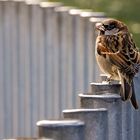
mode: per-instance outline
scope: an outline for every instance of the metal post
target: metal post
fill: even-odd
[[[113,90],[111,94],[111,92],[105,91],[112,85],[108,85],[109,86],[107,89],[107,85],[105,86],[102,87],[100,83],[101,91],[100,93],[99,90],[99,86],[98,88],[95,86],[98,84],[92,84],[92,86],[96,87],[96,89],[98,89],[98,92],[94,93],[93,92],[88,94],[80,94],[81,106],[83,108],[103,108],[103,107],[108,109],[108,114],[109,136],[109,140],[122,140],[122,102],[120,96],[115,92],[119,90],[115,90],[118,87],[114,88],[114,92]],[[114,84],[113,86],[115,86]],[[115,93],[117,94],[114,94]]]
[[[64,110],[63,112],[64,118],[78,119],[84,122],[85,122],[85,140],[108,140],[108,125],[107,114],[107,110],[103,108],[99,108],[101,109],[80,109]]]
[[[140,85],[139,87],[140,83],[140,70],[139,72],[134,78],[134,86],[135,90],[136,98],[138,102],[139,108],[138,110],[135,110],[132,106],[132,115],[131,113],[132,120],[132,125],[133,123],[132,127],[133,127],[132,133],[133,131],[133,140],[139,140],[140,136],[139,130],[140,130],[140,93],[139,95],[140,91]]]
[[[72,59],[71,58],[73,54],[72,53],[71,48],[72,50],[71,41],[71,37],[72,37],[70,32],[71,25],[71,21],[69,17],[69,10],[73,7],[69,7],[64,6],[60,7],[55,8],[55,18],[56,23],[54,33],[55,34],[57,35],[55,39],[53,40],[56,42],[54,46],[54,53],[56,53],[56,49],[58,53],[59,53],[57,58],[54,61],[54,67],[59,66],[53,70],[56,72],[57,72],[59,81],[58,80],[59,87],[57,92],[59,92],[59,97],[57,97],[61,100],[63,100],[63,102],[59,101],[59,106],[57,105],[55,106],[59,107],[59,113],[61,116],[60,112],[65,108],[68,108],[72,106],[72,96],[73,98],[72,92],[73,94],[72,89],[73,87],[71,77],[72,79],[72,69],[73,65],[71,64]]]
[[[5,23],[4,20],[5,17],[4,16],[5,12],[4,14],[5,10],[5,3],[4,1],[0,1],[0,67],[1,65],[0,72],[0,86],[1,92],[0,96],[1,94],[0,99],[0,123],[1,137],[4,137],[6,134],[6,130],[5,132],[6,128],[5,123],[5,118],[4,120],[6,112],[5,107],[5,87],[4,82],[6,77],[5,76],[5,69],[4,67],[5,63],[4,65],[5,61],[5,55],[4,57],[5,53],[4,55],[5,51],[5,50],[4,34],[3,33],[5,32],[4,27],[5,26],[4,23]]]
[[[41,121],[37,122],[37,124],[39,131],[39,137],[41,138],[45,137],[43,138],[52,138],[56,140],[85,140],[84,137],[84,123],[82,121],[76,120],[43,120],[45,121]]]
[[[59,49],[55,43],[56,43],[55,41],[57,37],[56,30],[55,32],[57,22],[56,20],[54,8],[59,7],[63,4],[61,3],[55,2],[57,3],[51,2],[42,2],[41,1],[40,6],[42,10],[43,18],[42,24],[44,33],[44,37],[43,46],[44,50],[41,52],[44,53],[44,64],[42,65],[44,70],[43,83],[45,83],[44,90],[44,98],[46,101],[44,102],[45,106],[44,105],[45,109],[44,111],[45,117],[49,118],[53,117],[54,118],[58,118],[59,114],[60,114],[59,99],[60,98],[59,94],[58,94],[54,94],[58,92],[59,93],[59,76],[58,71],[59,67],[59,63],[57,63],[58,57],[59,56],[58,51],[59,53],[58,49]],[[53,99],[56,104],[56,106],[52,101]]]
[[[84,78],[83,83],[82,92],[88,92],[89,88],[89,82],[93,81],[94,79],[95,81],[95,76],[93,75],[93,71],[95,71],[94,64],[95,66],[94,61],[95,58],[93,56],[94,53],[93,48],[94,45],[92,44],[96,42],[92,42],[93,38],[92,38],[94,33],[95,35],[94,28],[92,26],[90,21],[88,20],[92,17],[97,18],[101,18],[105,17],[105,13],[101,12],[93,12],[90,10],[82,10],[80,14],[80,24],[81,22],[80,34],[79,32],[81,40],[79,40],[77,41],[79,45],[80,49],[80,50],[84,51],[82,52],[83,54],[82,60],[83,68],[83,80]],[[80,70],[78,71],[81,71],[81,67]],[[82,66],[81,63],[80,66]]]
[[[69,30],[70,36],[69,35],[70,40],[69,41],[71,42],[67,44],[70,44],[69,48],[70,50],[68,54],[70,55],[71,59],[71,65],[70,63],[71,67],[70,69],[71,71],[71,89],[70,91],[72,95],[70,99],[71,99],[72,106],[68,108],[71,108],[72,107],[75,108],[78,106],[77,101],[78,100],[77,93],[78,91],[79,93],[79,85],[80,85],[82,81],[80,80],[78,80],[78,74],[80,75],[81,75],[80,78],[81,76],[82,78],[82,74],[80,70],[79,73],[78,72],[78,68],[82,68],[80,67],[78,67],[81,63],[78,58],[80,53],[80,51],[77,51],[80,49],[78,45],[77,44],[77,37],[79,34],[78,30],[79,26],[79,21],[78,23],[79,17],[79,15],[81,11],[80,9],[75,9],[73,8],[69,10],[69,18],[70,22],[69,23],[71,24],[68,30]],[[74,94],[72,93],[76,93],[77,94]]]
[[[43,111],[45,112],[45,117],[49,118],[53,117],[54,118],[58,117],[60,113],[59,100],[59,94],[54,94],[59,91],[59,76],[58,71],[59,67],[59,63],[57,63],[58,57],[58,48],[56,44],[55,45],[57,36],[56,29],[57,22],[56,20],[54,8],[62,6],[62,3],[56,2],[41,2],[40,5],[42,9],[43,13],[43,29],[45,33],[44,36],[44,68],[45,72],[44,79],[44,83],[46,83],[44,93],[44,97],[46,101],[45,106],[47,111]],[[57,106],[52,102],[53,99]]]
[[[91,67],[93,70],[93,76],[92,74],[93,78],[93,82],[94,81],[98,82],[100,78],[99,79],[101,72],[97,64],[95,53],[95,45],[97,34],[95,28],[95,24],[100,21],[101,21],[107,17],[97,17],[99,18],[95,17],[93,17],[89,19],[90,23],[90,35],[91,33],[90,39],[90,43],[92,48],[89,54],[92,60],[90,60],[90,64],[92,64],[92,67]]]

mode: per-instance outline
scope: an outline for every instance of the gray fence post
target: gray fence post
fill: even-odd
[[[91,17],[102,18],[100,17],[105,17],[105,13],[101,12],[93,12],[90,10],[82,10],[80,14],[79,20],[79,27],[76,29],[80,29],[76,32],[78,32],[77,41],[77,46],[80,46],[78,47],[77,48],[80,53],[79,56],[77,56],[81,62],[82,63],[77,63],[78,69],[78,73],[81,72],[83,73],[83,77],[79,76],[80,78],[79,80],[82,84],[81,83],[82,87],[81,88],[82,92],[88,92],[89,86],[88,82],[93,80],[96,77],[92,77],[96,75],[93,75],[93,73],[94,70],[91,68],[93,68],[95,64],[93,63],[94,59],[95,59],[93,56],[93,44],[91,44],[91,42],[93,39],[92,37],[91,39],[91,34],[93,34],[93,26],[92,28],[89,20]],[[90,71],[93,70],[92,72]],[[92,58],[93,60],[91,60]],[[88,74],[87,72],[88,70]],[[82,54],[84,55],[81,55]],[[83,80],[83,83],[82,82]]]
[[[60,93],[59,90],[59,63],[56,62],[58,62],[59,52],[59,48],[56,46],[59,44],[56,44],[56,38],[58,37],[57,30],[57,25],[55,8],[58,7],[62,6],[62,3],[56,2],[42,2],[40,5],[42,9],[43,15],[43,29],[45,33],[44,34],[44,43],[43,41],[44,49],[44,71],[45,69],[44,81],[42,81],[46,84],[44,88],[44,95],[46,102],[44,107],[46,106],[45,110],[48,110],[46,111],[45,112],[45,117],[49,118],[53,116],[54,118],[58,117],[61,111],[61,109],[59,105],[59,94],[55,94],[56,92]],[[54,100],[55,104],[51,101]],[[51,109],[52,108],[54,109]]]
[[[41,60],[43,61],[40,63],[40,59],[43,59],[40,57],[40,53],[43,51],[43,47],[42,43],[44,38],[44,33],[41,28],[42,26],[42,15],[40,7],[38,3],[35,3],[27,1],[26,6],[27,6],[25,10],[21,5],[20,10],[20,15],[23,15],[19,17],[19,34],[20,38],[19,41],[19,45],[21,49],[20,54],[23,55],[22,61],[23,62],[19,64],[21,69],[22,67],[22,65],[20,64],[24,63],[24,67],[22,72],[23,72],[21,76],[22,78],[22,82],[25,81],[22,88],[25,90],[26,88],[28,94],[26,94],[26,91],[24,91],[26,95],[27,96],[22,97],[25,98],[24,106],[25,108],[26,104],[28,106],[32,99],[32,105],[33,103],[32,110],[30,107],[30,111],[29,113],[27,109],[27,115],[30,115],[31,119],[30,123],[30,128],[31,132],[30,133],[34,136],[36,136],[36,131],[35,122],[41,117],[39,116],[44,117],[41,111],[39,115],[38,112],[35,110],[38,110],[41,105],[39,102],[38,93],[40,94],[40,98],[42,98],[43,91],[44,89],[43,84],[42,84],[37,81],[41,81],[40,77],[40,68],[42,68],[41,64],[45,61]],[[28,31],[28,38],[25,36]],[[40,92],[40,83],[42,87],[41,90]],[[29,61],[24,61],[27,60],[26,58],[27,56]],[[44,55],[42,52],[42,57],[44,57]],[[26,11],[27,9],[28,13],[27,15]],[[44,101],[45,100],[42,100],[42,104]],[[27,77],[27,73],[28,75],[30,77]],[[23,25],[22,27],[22,23],[23,21]],[[44,109],[42,106],[42,110]],[[25,29],[28,28],[28,30]],[[25,132],[28,133],[28,132],[29,131]],[[43,75],[43,70],[42,73]],[[25,79],[27,78],[28,80]],[[29,37],[29,41],[28,39]],[[22,76],[23,74],[23,78]]]
[[[139,132],[138,132],[140,124],[139,126],[139,118],[138,116],[139,110],[135,110],[132,106],[130,102],[131,101],[127,101],[123,102],[122,100],[122,140],[139,140]],[[134,82],[135,92],[138,103],[139,103],[140,99],[139,98],[139,72],[134,78]],[[119,86],[121,85],[117,84],[114,84],[110,86],[109,89],[108,89],[104,87],[102,88],[106,91],[111,92],[109,93],[113,92],[113,88],[116,92],[117,93],[119,93]],[[92,86],[92,91],[94,92],[98,92],[100,88],[100,85],[96,86]],[[105,81],[106,77],[105,75],[101,75],[102,82],[103,81]],[[113,83],[116,83],[114,80]]]
[[[102,108],[98,109],[80,109],[64,110],[63,112],[64,118],[71,119],[69,118],[74,119],[78,119],[84,122],[85,122],[85,140],[108,140],[108,125],[107,114],[107,110]]]
[[[139,140],[140,138],[140,131],[139,133],[140,127],[140,70],[139,72],[134,78],[134,82],[135,92],[139,107],[139,111],[138,109],[137,111],[133,109],[132,116],[133,120],[132,118],[132,122],[134,129],[133,130],[134,134],[133,137],[134,135],[134,140]]]
[[[55,93],[59,93],[59,64],[57,60],[58,60],[59,54],[58,48],[56,44],[56,39],[58,36],[56,32],[57,32],[56,26],[57,28],[57,23],[54,9],[63,5],[62,3],[58,2],[41,2],[40,5],[41,8],[43,13],[43,21],[44,39],[43,45],[44,47],[44,70],[45,72],[43,77],[44,77],[43,81],[41,81],[45,84],[44,91],[44,97],[46,101],[45,104],[45,106],[42,104],[45,108],[45,117],[50,118],[53,116],[53,118],[58,118],[60,115],[61,110],[59,104],[59,94],[55,94]],[[53,100],[54,102],[51,101]],[[55,105],[54,103],[55,101]],[[52,108],[54,109],[51,109]]]
[[[115,92],[119,90],[115,90],[117,88],[114,88],[114,92],[112,90],[112,93],[109,92],[105,89],[108,89],[107,85],[108,86],[110,87],[112,85],[105,84],[93,84],[91,85],[95,87],[96,87],[96,90],[98,89],[98,91],[99,92],[94,93],[92,92],[88,94],[80,94],[81,106],[83,108],[107,108],[108,112],[108,118],[109,136],[109,140],[122,140],[122,102],[120,96]],[[100,85],[100,89],[99,87],[97,88],[96,85],[97,86],[98,86]],[[101,87],[101,91],[99,91],[100,90]],[[91,88],[94,89],[93,87]]]
[[[131,101],[125,101],[127,102],[123,102],[122,107],[122,135],[123,133],[122,138],[122,140],[139,140],[140,136],[139,129],[140,131],[140,110],[135,110],[132,106],[130,102]],[[140,98],[139,94],[140,88],[139,89],[140,85],[139,87],[140,79],[140,71],[134,78],[134,83],[136,98],[138,102],[139,106],[140,104]]]
[[[55,44],[56,49],[58,50],[59,54],[58,59],[57,57],[55,61],[59,64],[58,68],[58,77],[60,81],[58,82],[59,84],[59,94],[60,92],[59,98],[62,98],[63,96],[64,101],[59,103],[60,107],[59,105],[60,112],[59,113],[64,109],[64,106],[68,108],[72,105],[71,102],[73,97],[72,92],[73,86],[71,81],[72,77],[72,68],[73,66],[71,60],[72,55],[71,50],[72,49],[71,42],[71,36],[69,28],[71,27],[71,21],[69,18],[69,10],[73,7],[61,6],[63,7],[59,7],[55,8],[55,13],[57,26],[56,31],[53,32],[57,34],[57,35],[56,39],[58,39],[54,41],[57,41],[57,44]]]
[[[18,2],[12,1],[0,1],[1,9],[1,19],[0,24],[1,28],[0,33],[2,35],[1,38],[2,39],[1,42],[2,46],[0,46],[2,54],[2,58],[3,64],[2,63],[1,68],[3,71],[4,72],[0,74],[3,74],[4,78],[2,78],[0,77],[1,80],[3,80],[1,84],[3,87],[1,91],[2,98],[0,98],[4,101],[2,107],[4,108],[0,109],[2,112],[2,117],[0,120],[1,121],[0,124],[4,122],[4,125],[2,129],[0,129],[2,136],[4,133],[4,136],[8,137],[13,136],[14,133],[15,135],[19,132],[18,129],[18,121],[19,119],[17,114],[18,110],[17,104],[18,94],[18,75],[18,59],[19,61],[17,54],[18,53],[17,40],[19,39],[17,34],[18,32],[17,22],[18,8],[19,4],[24,4],[24,2],[22,1]]]
[[[97,17],[99,18],[95,17],[92,17],[89,19],[90,23],[90,32],[91,36],[90,34],[90,40],[89,41],[91,45],[92,48],[91,49],[89,53],[89,58],[91,57],[92,57],[92,61],[90,58],[89,61],[90,59],[90,66],[92,64],[91,68],[89,68],[94,70],[92,70],[93,72],[93,81],[94,81],[98,82],[99,80],[99,79],[101,72],[97,64],[96,58],[95,55],[95,45],[97,34],[95,28],[95,24],[100,21],[101,21],[107,17]],[[90,82],[92,82],[91,80]]]
[[[0,118],[0,125],[1,123],[0,127],[1,133],[1,137],[4,137],[5,135],[5,130],[4,132],[5,127],[5,123],[3,119],[5,117],[4,114],[5,114],[4,103],[5,102],[4,99],[4,94],[5,96],[4,91],[4,83],[3,85],[4,77],[4,68],[3,70],[4,62],[4,46],[3,48],[4,44],[3,35],[4,30],[3,26],[4,28],[3,17],[3,11],[4,13],[3,8],[4,7],[3,4],[5,2],[1,1],[0,2],[0,26],[1,24],[0,29],[0,67],[1,65],[0,72],[0,87],[1,91],[0,100],[0,109],[1,113]]]
[[[78,72],[78,67],[80,63],[81,65],[81,61],[78,58],[80,53],[82,52],[78,50],[80,49],[79,46],[77,44],[77,39],[79,35],[78,28],[79,30],[79,17],[81,10],[79,9],[75,9],[73,8],[69,10],[69,21],[70,19],[69,24],[70,22],[69,26],[69,30],[68,28],[69,34],[69,39],[70,43],[67,43],[71,45],[67,48],[69,48],[69,53],[67,54],[71,56],[71,64],[70,64],[71,66],[69,70],[69,71],[71,74],[71,82],[72,80],[71,85],[72,89],[68,91],[72,92],[70,93],[73,94],[71,98],[70,99],[72,104],[68,108],[74,107],[75,109],[78,106],[77,101],[78,100],[77,93],[80,89],[82,90],[83,87],[81,85],[81,80],[79,78],[83,77],[82,75],[83,73],[81,72],[82,70]],[[74,94],[72,93],[76,93],[77,94]],[[81,69],[81,66],[80,67]],[[80,75],[82,76],[79,76]]]
[[[52,138],[56,140],[85,140],[84,137],[84,133],[85,135],[84,131],[85,125],[84,127],[84,122],[77,120],[44,120],[46,121],[41,121],[37,122],[37,124],[39,132],[39,137],[41,138],[45,137],[43,138]]]
[[[19,110],[15,112],[18,112],[18,124],[17,128],[16,128],[18,132],[16,135],[17,136],[30,136],[30,135],[32,132],[32,120],[30,121],[26,118],[30,118],[32,113],[30,110],[30,106],[29,105],[31,101],[30,94],[31,96],[31,86],[32,88],[31,81],[31,77],[30,72],[31,68],[30,65],[31,59],[30,44],[31,40],[30,33],[31,13],[31,10],[28,5],[24,2],[21,2],[23,3],[16,1],[17,5],[16,10],[17,18],[16,20],[17,24],[15,28],[17,28],[17,36],[18,40],[16,45],[17,49],[17,59],[18,65],[17,70],[19,74],[18,75],[18,88],[17,95],[15,99],[15,103],[17,103],[17,110]],[[24,113],[23,111],[26,107],[26,111]],[[25,115],[22,114],[27,114]],[[24,127],[24,132],[23,130]],[[20,106],[19,104],[20,102]],[[26,124],[28,125],[25,125]]]
[[[11,35],[11,27],[12,27],[11,23],[12,17],[12,13],[11,13],[13,9],[12,2],[8,1],[4,1],[6,2],[3,2],[3,8],[2,6],[3,13],[2,11],[3,15],[2,23],[3,29],[1,29],[5,32],[2,32],[3,36],[2,38],[3,40],[3,47],[2,45],[3,51],[3,66],[1,68],[3,69],[4,73],[3,85],[4,87],[4,97],[3,99],[4,103],[3,110],[4,108],[4,113],[3,113],[5,121],[4,130],[5,135],[11,136],[12,134],[11,130],[12,128],[13,122],[13,118],[12,114],[13,104],[12,100],[11,100],[13,96],[12,95],[13,92],[11,91],[13,90],[12,83],[12,78],[13,80],[12,73],[12,53],[11,42],[12,44]]]

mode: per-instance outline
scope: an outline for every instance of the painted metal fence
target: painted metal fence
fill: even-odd
[[[22,1],[0,1],[0,138],[7,138],[19,136],[36,136],[36,123],[38,120],[52,118],[60,118],[62,109],[71,108],[77,108],[77,94],[81,92],[88,92],[89,87],[89,83],[96,80],[98,76],[94,58],[94,51],[93,47],[95,35],[94,32],[93,23],[89,21],[89,17],[104,17],[104,13],[94,13],[90,11],[87,12],[70,7],[65,7],[60,3],[45,3],[33,4]]]
[[[103,13],[92,12],[89,10],[82,10],[71,7],[62,6],[61,3],[44,2],[35,4],[22,1],[4,1],[0,1],[0,138],[4,138],[36,136],[37,132],[36,121],[44,119],[53,119],[60,118],[63,109],[70,109],[78,107],[78,93],[87,93],[90,88],[88,83],[99,80],[100,72],[96,63],[94,52],[95,40],[96,36],[94,28],[96,21],[100,20],[105,17]],[[139,140],[140,136],[139,130],[140,128],[140,111],[133,111],[129,103],[124,103],[122,107],[122,134],[122,140]],[[138,99],[140,103],[139,87],[140,76],[135,77],[135,85]]]

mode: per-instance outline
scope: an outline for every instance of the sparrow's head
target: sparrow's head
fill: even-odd
[[[114,35],[121,31],[124,32],[126,32],[128,30],[126,25],[120,21],[119,21],[115,19],[107,19],[101,22],[96,24],[96,28],[99,32],[99,35]]]

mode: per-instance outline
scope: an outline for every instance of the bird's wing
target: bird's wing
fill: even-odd
[[[106,53],[106,55],[109,59],[111,63],[112,63],[116,66],[117,66],[119,70],[125,70],[127,72],[126,70],[130,68],[130,64],[129,60],[125,59],[127,58],[125,57],[124,56],[121,52],[116,52],[118,53]]]
[[[118,46],[117,52],[111,52],[106,49],[106,51],[102,51],[101,54],[102,54],[107,57],[108,57],[108,58],[112,64],[113,64],[118,67],[118,68],[122,74],[126,74],[125,73],[129,75],[132,75],[132,77],[138,72],[140,64],[140,54],[137,49],[134,43],[129,34],[125,34],[121,36],[119,36],[118,41],[119,41]],[[113,48],[117,47],[115,46],[113,46],[113,42],[110,47],[109,45],[106,47],[108,47],[112,48],[108,50],[111,50]],[[114,42],[116,41],[115,39]],[[108,44],[110,43],[106,43]]]
[[[128,56],[130,61],[133,63],[140,63],[140,54],[134,42],[133,41],[133,40],[130,34],[124,34],[122,37],[122,44],[123,48],[122,53],[127,54],[127,56]]]

